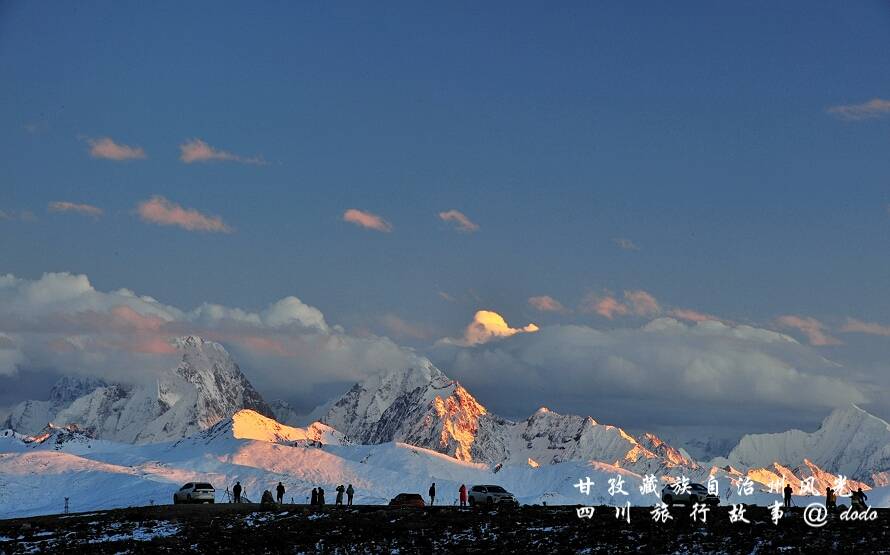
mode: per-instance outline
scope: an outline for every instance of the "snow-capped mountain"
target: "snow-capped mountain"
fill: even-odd
[[[547,465],[572,460],[597,460],[636,470],[650,472],[677,465],[698,467],[693,460],[650,434],[643,444],[618,427],[600,424],[590,417],[561,415],[542,407],[525,421],[515,422],[493,415],[464,388],[428,362],[420,367],[381,373],[353,386],[346,394],[332,404],[322,421],[343,432],[354,442],[373,444],[398,441],[434,450],[462,460],[496,464],[512,464]]]
[[[890,484],[890,424],[852,404],[846,408],[834,410],[815,432],[809,433],[797,429],[775,434],[753,434],[744,436],[725,459],[730,464],[740,467],[767,467],[777,462],[785,466],[797,467],[809,464],[858,480],[881,486]]]
[[[72,424],[85,433],[94,437],[116,441],[142,443],[178,439],[207,428],[243,408],[253,409],[263,414],[272,415],[272,410],[248,381],[232,358],[221,345],[192,336],[176,339],[175,346],[182,355],[180,364],[149,384],[135,385],[108,384],[89,380],[62,379],[54,388],[49,401],[27,401],[14,407],[5,425],[19,432],[35,434],[50,422],[58,426]]]
[[[521,503],[575,504],[652,505],[658,502],[658,493],[641,493],[642,474],[606,462],[573,460],[536,467],[528,464],[493,465],[463,461],[425,448],[394,442],[371,445],[352,445],[333,429],[319,424],[301,429],[285,426],[250,410],[241,410],[208,429],[178,441],[136,445],[93,439],[73,429],[52,428],[32,439],[9,431],[0,432],[0,503],[7,517],[61,512],[66,496],[74,512],[169,502],[173,492],[187,481],[206,481],[216,486],[217,502],[227,502],[226,489],[240,480],[246,497],[255,501],[263,491],[282,481],[286,488],[286,499],[304,504],[311,488],[321,486],[332,492],[339,484],[354,484],[358,504],[384,504],[399,492],[423,492],[435,481],[442,504],[455,504],[459,485],[498,483],[516,495]],[[752,496],[740,497],[730,480],[743,474],[703,469],[689,478],[701,482],[711,471],[719,478],[722,502],[766,505],[779,498],[758,486]],[[890,506],[890,486],[869,491],[869,504],[879,507]],[[609,494],[608,481],[619,476],[624,482],[623,493]],[[581,493],[575,484],[588,476],[594,483],[589,494]],[[683,473],[679,466],[659,475],[663,484]]]

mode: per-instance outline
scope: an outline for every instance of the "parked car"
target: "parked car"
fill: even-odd
[[[518,506],[518,502],[514,495],[508,492],[500,486],[494,485],[473,485],[468,493],[468,502],[470,506],[483,505],[509,505]]]
[[[710,505],[719,505],[719,497],[708,493],[707,487],[701,484],[695,483],[690,483],[688,492],[676,493],[675,488],[670,484],[664,487],[662,491],[662,501],[669,506],[676,504],[692,505],[696,503],[704,503]]]
[[[426,506],[423,498],[420,494],[413,493],[400,493],[389,502],[389,506],[394,507],[413,507],[422,508]]]
[[[190,503],[206,503],[213,504],[215,500],[215,489],[211,484],[195,482],[183,485],[173,496],[173,504]]]

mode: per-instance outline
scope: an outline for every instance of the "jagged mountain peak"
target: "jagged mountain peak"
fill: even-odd
[[[887,422],[853,404],[833,410],[815,432],[806,432],[796,429],[770,434],[750,434],[743,437],[727,456],[727,460],[740,467],[768,467],[776,461],[788,466],[805,466],[807,461],[829,472],[857,480],[882,485],[887,479],[886,470],[890,468],[890,427]]]
[[[158,375],[154,382],[136,384],[108,384],[95,378],[65,377],[52,389],[50,401],[27,401],[14,407],[6,422],[8,427],[27,434],[37,433],[49,421],[61,426],[73,423],[93,437],[118,441],[145,443],[178,439],[207,428],[243,408],[249,408],[271,417],[273,412],[250,383],[224,347],[218,343],[191,334],[172,341],[181,354],[180,362],[169,370]]]
[[[562,415],[543,406],[523,421],[513,422],[491,413],[466,389],[427,361],[418,367],[380,373],[359,382],[330,406],[322,421],[346,433],[349,438],[360,443],[402,442],[434,450],[465,461],[474,461],[495,465],[511,463],[528,465],[530,459],[537,464],[550,464],[572,460],[600,460],[630,468],[649,471],[688,461],[680,452],[659,441],[661,455],[638,443],[635,438],[618,427],[598,424],[593,418],[573,415]]]

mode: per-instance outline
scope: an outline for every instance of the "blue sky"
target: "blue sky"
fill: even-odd
[[[814,319],[844,345],[811,345],[820,355],[881,384],[890,339],[881,335],[839,332],[847,318],[890,326],[890,212],[890,103],[854,119],[832,108],[890,100],[890,5],[868,2],[572,3],[553,8],[534,3],[336,4],[193,2],[3,3],[0,7],[0,212],[0,272],[35,281],[45,272],[85,273],[98,291],[129,289],[187,311],[207,301],[255,311],[293,294],[351,334],[383,336],[427,354],[442,337],[459,337],[478,309],[498,311],[512,326],[576,324],[607,330],[638,327],[678,307],[788,334],[807,344],[811,336],[776,319],[789,315]],[[156,196],[225,221],[231,233],[198,232],[144,221],[136,207]],[[663,312],[622,319],[578,309],[587,295],[623,300],[623,291],[645,291],[658,300]],[[144,151],[145,158],[121,161],[90,156],[91,142],[104,138]],[[240,159],[183,163],[179,147],[193,138]],[[386,234],[342,221],[350,207],[380,216],[393,226]],[[100,207],[101,217],[47,211],[53,201]],[[457,209],[480,228],[467,234],[436,216]],[[527,300],[545,294],[572,312],[541,312]],[[501,403],[494,388],[485,401],[517,415],[527,407]],[[3,378],[25,393],[22,376]],[[548,401],[558,407],[564,397],[555,391]],[[636,248],[622,248],[615,239],[628,239]],[[469,368],[463,382],[478,378]],[[584,411],[582,402],[564,408]]]

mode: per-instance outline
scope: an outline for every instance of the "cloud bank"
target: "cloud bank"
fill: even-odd
[[[421,357],[383,337],[350,335],[338,326],[329,325],[322,312],[294,296],[285,297],[257,312],[208,302],[188,311],[124,289],[106,292],[96,290],[86,276],[66,273],[48,273],[35,280],[21,279],[11,275],[0,276],[0,376],[38,369],[55,369],[61,372],[94,376],[125,383],[138,383],[153,379],[156,373],[174,367],[178,358],[170,345],[171,339],[192,333],[223,343],[232,353],[251,381],[270,396],[309,396],[317,385],[355,381],[380,369],[412,367],[421,363]]]
[[[744,325],[733,326],[714,321],[686,324],[670,317],[660,317],[638,328],[603,330],[577,325],[545,326],[535,333],[517,334],[495,341],[472,344],[438,343],[431,354],[432,359],[470,387],[478,387],[482,391],[502,391],[501,406],[516,414],[527,414],[529,400],[518,398],[528,392],[536,392],[534,396],[560,400],[578,399],[596,415],[595,407],[604,403],[615,403],[630,415],[653,415],[662,409],[685,407],[684,413],[694,413],[696,405],[708,403],[724,407],[744,408],[748,404],[784,409],[844,406],[848,402],[866,402],[865,389],[847,379],[848,373],[810,348],[781,333]],[[721,415],[708,411],[708,419],[719,419]]]
[[[513,327],[495,311],[478,311],[460,338],[438,341],[426,351],[434,362],[477,394],[482,402],[513,414],[528,414],[544,400],[567,404],[575,399],[574,411],[599,416],[607,405],[617,406],[628,419],[656,418],[659,411],[681,408],[692,419],[698,407],[709,403],[726,410],[749,411],[756,406],[759,416],[788,411],[822,410],[886,395],[883,390],[857,380],[854,373],[822,357],[815,349],[777,331],[707,320],[688,323],[662,316],[639,326],[603,330],[581,325]],[[83,374],[126,383],[144,383],[179,361],[169,344],[172,338],[193,333],[225,344],[253,383],[269,398],[299,399],[300,409],[307,410],[344,390],[346,385],[378,370],[418,366],[426,359],[420,354],[372,333],[353,334],[329,322],[321,311],[295,296],[286,296],[257,311],[208,302],[187,310],[126,289],[99,292],[84,274],[48,273],[35,280],[0,274],[0,375],[46,370]],[[414,325],[388,317],[391,331],[420,338]],[[706,412],[709,424],[720,423],[721,410]]]

